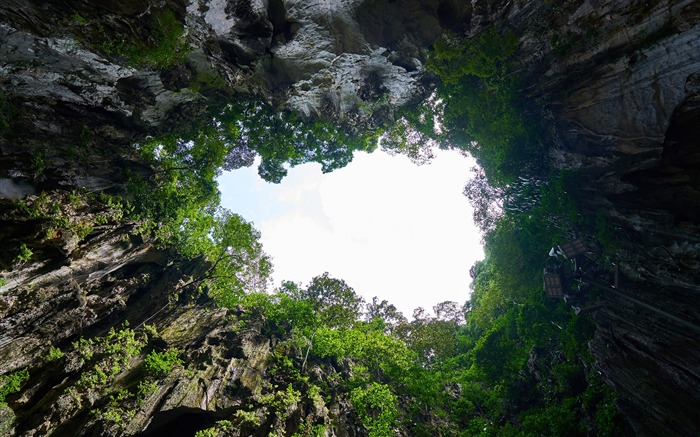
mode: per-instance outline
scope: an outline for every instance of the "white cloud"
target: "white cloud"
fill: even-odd
[[[461,191],[470,175],[471,162],[455,152],[437,151],[435,160],[430,165],[416,166],[403,156],[392,157],[384,153],[358,154],[348,167],[322,176],[319,165],[309,164],[292,169],[280,185],[261,185],[253,169],[241,169],[220,179],[223,205],[248,218],[252,218],[261,232],[264,248],[274,257],[276,283],[283,279],[307,284],[312,277],[327,271],[333,276],[344,279],[369,301],[373,295],[388,300],[410,317],[414,308],[422,306],[427,309],[444,300],[452,300],[462,303],[468,299],[469,267],[483,256],[479,234],[472,222],[472,211]]]

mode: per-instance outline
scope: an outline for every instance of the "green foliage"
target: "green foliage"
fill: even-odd
[[[503,187],[517,180],[517,176],[529,168],[533,171],[542,167],[535,158],[541,155],[538,124],[520,95],[518,78],[508,72],[519,45],[518,39],[511,31],[501,35],[492,27],[473,39],[467,40],[450,35],[437,40],[426,68],[440,76],[442,83],[437,94],[440,101],[445,103],[440,109],[440,121],[444,125],[445,137],[453,146],[467,151],[475,157],[493,186]],[[423,118],[430,119],[434,114],[430,113]]]
[[[206,89],[222,89],[226,87],[227,83],[225,79],[220,75],[214,71],[208,72],[198,70],[188,88],[194,93],[200,92],[203,88]]]
[[[372,151],[376,146],[376,134],[357,136],[327,120],[304,120],[289,112],[276,112],[268,105],[252,101],[238,101],[229,105],[209,124],[195,127],[194,133],[150,139],[137,145],[142,156],[152,164],[153,172],[147,176],[132,174],[128,186],[128,203],[135,207],[130,213],[131,218],[141,221],[141,232],[156,238],[162,246],[173,248],[185,258],[204,257],[210,266],[209,270],[187,284],[209,292],[222,307],[234,308],[246,294],[265,290],[272,268],[270,259],[263,251],[259,242],[260,234],[240,216],[219,208],[219,194],[215,179],[224,171],[252,164],[256,155],[261,157],[260,174],[269,181],[278,182],[286,172],[286,167],[308,162],[320,162],[324,173],[348,164],[355,150]],[[331,318],[330,309],[323,314]],[[332,311],[340,310],[341,306],[336,305]]]
[[[226,140],[220,128],[211,126],[188,138],[173,136],[150,140],[139,145],[140,151],[144,157],[151,159],[155,170],[149,178],[133,177],[129,184],[129,194],[136,207],[132,215],[136,218],[144,219],[143,231],[154,236],[162,245],[174,249],[182,256],[189,259],[203,256],[210,265],[209,269],[202,275],[193,279],[189,285],[194,285],[201,289],[205,288],[224,306],[234,307],[241,296],[246,292],[265,289],[272,267],[270,259],[263,251],[259,240],[260,234],[253,226],[238,215],[219,207],[219,194],[216,184],[216,178],[224,167],[232,146]]]
[[[298,432],[292,434],[292,437],[321,437],[327,435],[327,427],[323,424],[312,425],[310,420],[307,416],[307,419],[301,423],[300,427]]]
[[[290,383],[285,390],[278,390],[272,393],[260,397],[259,402],[263,405],[269,407],[277,418],[284,421],[288,418],[289,412],[289,407],[290,407],[298,403],[301,399],[301,393],[293,388]]]
[[[231,169],[243,164],[235,143],[237,127],[235,122],[222,116],[210,125],[198,128],[198,132],[182,137],[175,135],[149,140],[138,145],[140,153],[153,164],[153,173],[147,178],[133,176],[129,184],[129,194],[136,208],[132,217],[144,219],[143,231],[154,236],[163,245],[174,249],[184,257],[190,259],[204,256],[210,267],[204,274],[196,277],[188,284],[207,291],[223,306],[234,308],[245,293],[265,290],[272,268],[271,260],[262,249],[259,232],[248,222],[238,215],[219,207],[219,196],[216,179],[224,169]]]
[[[258,168],[259,175],[268,182],[279,183],[287,173],[287,166],[294,166],[310,162],[321,163],[322,172],[326,173],[345,166],[351,162],[355,151],[371,152],[377,148],[377,132],[355,133],[329,120],[319,119],[305,120],[293,113],[285,111],[277,111],[265,103],[252,101],[238,101],[229,105],[222,115],[222,121],[226,126],[234,145],[234,152],[230,157],[234,168],[252,164],[255,154],[260,156],[261,162]]]
[[[216,186],[215,178],[220,174],[229,148],[215,129],[209,128],[193,136],[182,138],[174,135],[150,140],[138,145],[140,152],[144,158],[151,161],[154,168],[153,173],[147,178],[133,176],[128,186],[129,194],[137,207],[135,214],[151,219],[156,222],[165,222],[165,226],[157,227],[160,238],[166,241],[179,231],[179,227],[185,219],[204,217],[219,204],[219,193]]]
[[[547,300],[541,290],[541,251],[546,254],[550,242],[545,238],[548,227],[522,215],[506,215],[493,234],[489,234],[487,258],[474,269],[474,298],[469,303],[466,324],[464,318],[465,308],[453,302],[443,302],[434,308],[436,316],[430,317],[417,310],[411,323],[398,317],[389,330],[383,316],[391,318],[390,304],[373,299],[366,322],[358,322],[359,312],[353,309],[357,301],[348,285],[325,274],[313,279],[307,288],[286,281],[274,294],[256,293],[245,295],[239,302],[254,320],[265,320],[264,330],[285,339],[276,346],[269,374],[276,380],[308,387],[306,396],[295,385],[263,395],[258,399],[277,420],[286,420],[291,405],[309,401],[323,405],[322,393],[342,391],[349,397],[363,424],[372,435],[395,435],[397,429],[410,429],[413,435],[551,435],[588,433],[592,426],[600,433],[618,429],[613,397],[604,391],[596,373],[585,370],[591,359],[586,346],[593,333],[593,325],[589,320]],[[314,373],[305,374],[306,361],[322,368],[330,363],[351,363],[351,377],[345,381],[330,377],[316,384],[307,384]],[[297,435],[314,435],[323,429],[309,421],[298,428]],[[260,417],[251,412],[245,416],[256,422]]]
[[[246,293],[265,290],[267,286],[272,269],[271,260],[263,250],[260,241],[260,233],[248,222],[238,215],[224,210],[217,215],[213,224],[208,230],[208,235],[200,234],[195,246],[205,255],[211,266],[198,280],[202,281],[206,280],[210,295],[216,298],[221,306],[232,308],[237,304],[238,299]],[[192,245],[192,242],[186,242],[184,253],[187,253],[187,244]]]
[[[457,351],[457,332],[460,326],[454,321],[450,321],[435,319],[416,319],[406,327],[410,330],[410,334],[406,339],[408,346],[412,351],[416,352],[423,365],[427,367],[433,367],[455,355]]]
[[[116,426],[118,429],[123,431],[136,414],[135,410],[123,407],[124,402],[133,395],[126,389],[120,389],[109,396],[109,399],[106,405],[100,409],[92,410],[92,413],[104,420],[108,426]]]
[[[381,324],[357,324],[349,329],[332,329],[325,326],[320,327],[314,340],[313,355],[320,358],[330,357],[343,358],[348,358],[359,365],[361,364],[372,375],[399,381],[403,380],[416,362],[416,355],[408,349],[405,343],[391,335],[385,334]]]
[[[19,392],[23,383],[29,379],[29,374],[26,368],[18,371],[0,376],[0,403],[4,403],[7,395],[14,393]]]
[[[394,428],[395,423],[399,415],[396,396],[392,393],[388,386],[374,382],[367,387],[358,387],[353,390],[350,395],[350,400],[358,413],[363,424],[369,431],[369,437],[390,437],[395,435]]]
[[[71,18],[72,22],[73,21],[77,24],[81,25],[85,25],[87,22],[87,20],[82,16],[78,13],[76,11]]]
[[[323,273],[305,287],[287,281],[271,294],[267,289],[272,266],[260,243],[260,233],[241,216],[220,208],[216,178],[224,171],[247,166],[260,156],[259,174],[268,181],[280,182],[290,166],[317,161],[325,172],[348,165],[357,150],[370,152],[377,147],[377,131],[358,135],[323,119],[307,120],[256,101],[235,101],[206,125],[196,126],[192,133],[178,133],[141,142],[137,149],[152,168],[143,174],[131,174],[124,199],[105,195],[95,199],[71,193],[57,206],[46,196],[19,202],[18,209],[33,219],[51,221],[47,239],[67,229],[85,239],[101,222],[75,221],[72,213],[99,199],[105,210],[103,221],[126,217],[139,222],[143,233],[187,260],[196,260],[205,266],[180,287],[205,291],[221,306],[242,311],[239,327],[251,326],[276,339],[268,372],[277,385],[267,385],[253,396],[263,409],[238,409],[232,420],[248,427],[294,420],[299,436],[322,435],[328,425],[290,416],[292,411],[323,410],[327,398],[348,398],[371,436],[386,436],[410,432],[416,435],[576,435],[592,431],[612,435],[617,428],[614,398],[589,369],[591,359],[586,347],[595,327],[589,319],[577,317],[562,305],[546,300],[541,290],[541,267],[551,244],[571,232],[566,223],[580,220],[580,213],[569,195],[576,175],[548,173],[535,157],[540,157],[538,125],[531,122],[532,112],[520,94],[518,79],[510,73],[519,40],[511,33],[498,34],[493,27],[468,42],[449,35],[436,43],[428,68],[442,78],[443,86],[421,106],[404,111],[394,129],[383,134],[384,147],[424,163],[434,142],[473,153],[482,167],[481,176],[464,190],[472,201],[478,202],[487,256],[472,269],[473,293],[466,307],[450,301],[436,305],[434,318],[418,310],[410,322],[387,301],[365,303],[346,282]],[[80,406],[81,399],[101,399],[96,414],[110,426],[122,426],[132,418],[135,406],[160,388],[157,381],[183,363],[181,350],[151,351],[144,360],[146,379],[128,389],[108,390],[120,374],[128,369],[145,344],[145,337],[126,327],[103,337],[77,340],[67,358],[81,371],[78,383],[67,391]],[[142,44],[108,42],[104,49],[138,64],[161,68],[180,62],[186,49],[184,29],[173,14],[167,11],[151,15],[152,38]],[[2,389],[18,391],[22,378],[3,376]],[[221,435],[230,422],[197,432],[198,436]],[[53,347],[45,359],[59,359],[64,353]],[[339,369],[351,369],[351,378],[341,382]],[[18,261],[26,262],[33,254],[26,246]],[[602,239],[608,235],[600,223]]]
[[[200,430],[195,433],[195,437],[218,437],[219,435],[219,430],[215,427],[212,427],[201,430]]]
[[[376,296],[371,300],[373,301],[366,304],[366,308],[365,317],[368,322],[376,322],[381,321],[387,332],[391,332],[397,328],[398,326],[407,322],[406,317],[392,304],[390,304],[386,299],[379,302]]]
[[[301,298],[312,304],[314,321],[315,325],[322,324],[330,328],[336,328],[349,327],[360,317],[363,301],[347,283],[340,279],[331,278],[327,271],[323,274],[313,278],[311,282],[307,288],[301,292]]]
[[[160,385],[155,381],[140,381],[137,387],[137,392],[138,398],[142,400],[145,399],[153,393],[157,391]]]
[[[129,206],[125,201],[117,201],[114,197],[103,194],[98,195],[76,191],[69,192],[58,190],[52,191],[42,191],[38,196],[30,196],[23,200],[16,201],[16,212],[37,222],[46,240],[65,240],[77,236],[81,241],[89,236],[97,226],[104,225],[122,219]],[[32,250],[21,248],[21,262],[25,262]]]
[[[490,27],[473,40],[463,40],[451,34],[438,39],[435,43],[431,57],[429,67],[431,71],[439,75],[443,83],[456,85],[466,76],[473,76],[484,79],[495,80],[505,78],[511,59],[519,47],[519,39],[511,32],[507,32],[503,35],[499,34],[495,27]]]
[[[44,358],[45,361],[48,362],[54,361],[62,358],[65,354],[58,348],[54,346],[51,346],[48,353],[47,354]]]
[[[29,249],[25,243],[22,243],[19,249],[19,254],[17,255],[16,260],[19,263],[24,263],[28,262],[31,258],[33,254],[33,250]]]
[[[135,37],[130,40],[121,35],[112,36],[105,31],[101,24],[97,24],[97,48],[109,54],[122,56],[126,57],[128,63],[133,66],[140,67],[166,68],[183,62],[186,54],[191,50],[187,43],[185,29],[172,11],[167,9],[148,14],[148,30],[146,38]]]
[[[259,427],[261,424],[261,420],[259,416],[255,412],[251,412],[243,410],[237,410],[235,416],[239,420],[241,424],[250,425],[254,427]]]
[[[470,418],[468,428],[474,430],[486,430],[484,435],[586,435],[600,408],[601,419],[609,412],[613,418],[597,431],[603,433],[602,427],[614,428],[616,415],[598,393],[601,385],[597,375],[585,370],[592,360],[586,346],[594,331],[594,323],[584,316],[576,316],[567,306],[546,300],[542,288],[541,268],[554,241],[563,241],[568,233],[566,227],[555,227],[569,207],[563,200],[555,200],[553,193],[563,193],[564,179],[555,180],[543,189],[542,202],[548,205],[546,210],[537,206],[527,213],[507,212],[497,220],[496,225],[485,237],[485,259],[472,268],[473,288],[465,330],[459,335],[464,336],[470,379],[484,384],[488,391],[478,395],[482,400],[487,392],[492,400],[479,404],[483,413]],[[493,395],[503,400],[493,403]],[[513,422],[508,416],[519,418]],[[586,399],[592,402],[586,406]]]
[[[434,157],[433,149],[437,147],[443,148],[447,147],[442,126],[445,106],[445,102],[435,93],[420,105],[401,108],[396,114],[397,120],[394,124],[389,126],[381,135],[381,149],[393,155],[398,154],[406,156],[417,165],[428,163]]]
[[[159,335],[156,326],[151,324],[144,324],[142,327],[145,333],[148,335],[149,339],[157,338]]]
[[[231,426],[231,422],[226,420],[216,421],[216,426],[197,431],[195,434],[195,437],[216,437],[220,435],[227,430]]]
[[[156,378],[162,378],[168,375],[172,371],[173,367],[183,364],[183,360],[179,358],[182,351],[175,349],[169,349],[163,352],[152,351],[145,357],[145,369],[148,374]]]
[[[115,379],[118,374],[129,368],[131,359],[138,355],[145,343],[143,339],[137,337],[136,333],[126,325],[119,330],[111,328],[106,336],[88,339],[82,338],[72,344],[82,368],[84,369],[76,386],[76,396],[80,397],[82,393],[87,393],[101,390]]]
[[[35,174],[38,176],[43,174],[46,169],[46,165],[44,153],[42,152],[36,152],[33,157],[33,165],[35,170]]]

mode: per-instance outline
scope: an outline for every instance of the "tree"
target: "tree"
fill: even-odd
[[[372,302],[366,304],[365,320],[368,322],[372,322],[381,320],[384,325],[387,332],[391,332],[399,325],[407,322],[406,317],[391,304],[386,300],[379,302],[376,296],[372,298]]]
[[[413,319],[410,323],[402,324],[395,329],[395,334],[404,340],[409,348],[417,353],[421,364],[427,368],[434,369],[447,359],[455,355],[458,346],[456,334],[464,320],[464,309],[454,302],[446,301],[434,306],[437,317],[430,317],[424,308],[420,307],[414,310]]]
[[[318,325],[322,324],[331,328],[335,328],[350,327],[360,317],[363,301],[347,283],[343,280],[330,277],[329,273],[325,271],[322,275],[314,277],[307,288],[300,293],[302,297],[313,304],[315,316],[315,324]]]
[[[352,403],[359,415],[363,425],[368,429],[370,437],[390,437],[395,435],[393,428],[395,422],[399,415],[397,397],[393,394],[388,386],[373,382],[366,387],[357,387],[350,394],[350,399]]]
[[[465,311],[464,307],[453,301],[444,301],[434,306],[433,310],[435,314],[435,319],[445,321],[452,322],[458,325],[463,325],[465,321]]]
[[[222,208],[209,217],[205,214],[195,219],[188,220],[182,225],[182,238],[179,242],[181,252],[187,255],[201,254],[209,264],[206,270],[191,281],[188,285],[195,284],[206,285],[209,293],[223,306],[233,308],[245,293],[266,291],[272,271],[271,258],[264,252],[260,240],[260,233],[248,222],[240,216]]]
[[[539,118],[534,117],[519,88],[519,76],[510,72],[520,41],[512,32],[499,33],[495,27],[489,27],[475,37],[468,39],[449,34],[438,39],[426,65],[426,69],[438,75],[443,83],[438,87],[436,100],[443,103],[432,113],[438,117],[446,138],[451,147],[467,151],[476,159],[493,187],[503,187],[516,181],[517,177],[524,174],[530,176],[541,170],[543,159],[535,159],[541,156]]]
[[[329,272],[325,273],[312,279],[308,287],[300,293],[300,297],[311,304],[313,309],[312,324],[312,331],[302,367],[304,369],[318,329],[322,326],[333,329],[350,327],[360,317],[363,299],[356,294],[353,289],[342,280],[329,277]]]
[[[483,233],[488,233],[494,229],[498,220],[503,215],[503,207],[502,190],[489,184],[486,175],[481,167],[477,166],[472,169],[473,177],[469,180],[464,189],[463,193],[468,199],[473,208],[473,218],[475,223]]]
[[[324,174],[345,166],[352,161],[354,151],[371,152],[377,148],[377,132],[354,132],[329,120],[319,119],[304,119],[295,113],[285,110],[277,110],[264,102],[240,100],[228,105],[220,116],[222,125],[228,133],[228,140],[231,144],[229,159],[237,165],[252,163],[252,152],[262,158],[258,170],[259,175],[268,182],[279,183],[287,173],[287,168],[310,162],[320,163]]]

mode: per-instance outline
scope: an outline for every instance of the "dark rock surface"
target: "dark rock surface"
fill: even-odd
[[[513,6],[508,13],[515,22],[531,23],[539,16],[556,25],[539,35],[532,33],[523,40],[522,50],[530,53],[523,63],[523,70],[529,70],[532,97],[544,101],[551,112],[557,145],[551,149],[550,163],[559,168],[578,170],[585,176],[580,188],[586,209],[593,215],[600,212],[614,231],[608,247],[608,269],[618,262],[621,274],[620,291],[679,319],[684,323],[604,291],[604,308],[595,314],[599,329],[590,347],[602,376],[620,396],[619,406],[632,435],[699,435],[700,419],[693,411],[700,401],[700,312],[698,297],[700,278],[700,188],[698,160],[700,156],[697,76],[700,72],[700,9],[695,1],[585,1],[581,2],[551,2],[548,9],[523,4],[521,11]]]

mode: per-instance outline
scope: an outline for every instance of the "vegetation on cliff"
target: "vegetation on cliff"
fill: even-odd
[[[613,396],[601,383],[587,347],[595,326],[586,315],[576,315],[562,303],[546,299],[541,289],[541,268],[550,247],[572,236],[572,219],[579,219],[574,200],[566,193],[574,175],[556,173],[542,164],[543,127],[535,121],[540,111],[519,94],[519,79],[508,69],[519,45],[515,35],[490,29],[469,42],[451,34],[437,41],[429,69],[443,80],[432,99],[418,109],[407,110],[399,121],[384,132],[353,133],[326,120],[306,120],[256,101],[235,101],[193,131],[140,140],[135,146],[145,167],[125,172],[125,184],[110,195],[78,191],[45,193],[9,205],[4,222],[33,221],[36,232],[1,257],[3,270],[17,270],[34,259],[51,258],[48,248],[67,252],[100,234],[102,227],[115,228],[127,223],[144,239],[168,252],[170,264],[198,265],[184,273],[168,297],[179,306],[214,304],[228,311],[228,327],[238,335],[253,325],[272,350],[264,357],[271,380],[264,383],[249,376],[239,389],[250,391],[248,403],[226,407],[227,417],[196,435],[229,435],[235,427],[260,434],[321,435],[334,426],[322,412],[332,405],[345,405],[361,433],[377,437],[397,435],[616,435],[619,431]],[[216,179],[220,172],[251,164],[260,156],[259,174],[266,180],[280,183],[289,166],[318,161],[326,172],[349,164],[355,151],[374,151],[381,136],[389,148],[422,160],[421,142],[430,141],[473,154],[482,169],[464,192],[476,206],[477,221],[484,231],[486,258],[472,267],[472,296],[464,305],[448,301],[434,307],[435,317],[418,308],[410,321],[387,302],[364,302],[347,283],[325,273],[312,279],[307,286],[288,282],[270,291],[268,281],[272,266],[259,241],[260,235],[246,219],[220,208]],[[174,372],[184,378],[197,372],[196,354],[173,347],[146,323],[75,339],[61,349],[53,347],[37,369],[64,364],[76,382],[73,386],[60,386],[55,400],[70,414],[90,411],[89,423],[115,435],[125,432],[136,411]],[[178,56],[164,59],[147,47],[109,45],[101,48],[114,56],[127,56],[131,64],[162,68],[180,62],[183,35],[167,13],[151,23],[171,30],[153,36]],[[31,372],[18,368],[0,378],[0,401],[16,402]],[[36,166],[41,167],[41,155],[35,156]],[[2,118],[2,130],[11,126]]]

